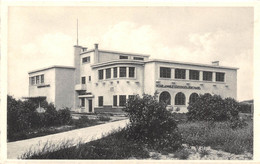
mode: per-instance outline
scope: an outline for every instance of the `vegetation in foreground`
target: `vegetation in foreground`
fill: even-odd
[[[127,159],[132,157],[138,159],[149,158],[149,153],[147,149],[145,149],[143,144],[140,144],[133,141],[127,140],[124,136],[126,132],[124,128],[123,130],[113,132],[109,135],[101,139],[97,140],[85,144],[81,144],[72,147],[68,147],[69,145],[64,144],[62,148],[58,150],[52,146],[47,148],[45,147],[43,151],[37,152],[29,151],[20,158],[29,159]],[[54,148],[58,151],[53,151]]]
[[[194,106],[190,105],[188,114],[178,114],[170,113],[165,109],[165,105],[157,102],[155,96],[144,95],[143,98],[137,96],[129,100],[126,106],[126,111],[130,120],[130,124],[125,128],[118,132],[114,132],[108,136],[101,139],[69,148],[64,148],[54,151],[50,150],[38,152],[30,152],[25,154],[23,158],[45,159],[125,159],[134,158],[141,159],[150,158],[149,152],[154,151],[166,154],[171,153],[175,153],[175,157],[182,159],[188,159],[190,151],[182,145],[185,144],[189,147],[194,147],[199,150],[200,147],[209,146],[214,149],[217,149],[236,154],[242,154],[246,152],[253,153],[253,127],[252,120],[243,121],[239,119],[237,102],[232,99],[226,99],[224,100],[219,97],[207,95],[200,95],[199,99],[204,99],[205,102],[197,101],[205,104],[200,104],[203,108],[198,111],[191,110],[191,108],[196,109],[196,103]],[[200,152],[201,157],[206,156],[211,153],[207,150],[203,148]],[[229,107],[228,111],[222,110],[221,107]],[[211,106],[214,111],[208,108],[207,105]],[[223,119],[220,115],[227,114]],[[205,116],[204,120],[201,115]]]
[[[243,154],[244,152],[248,152],[253,154],[253,128],[252,121],[248,121],[248,126],[242,128],[232,129],[230,126],[230,122],[217,122],[213,123],[201,121],[191,122],[182,123],[178,125],[179,130],[182,134],[183,142],[189,146],[196,146],[194,147],[203,146],[209,146],[213,149],[220,150],[234,154]]]
[[[41,107],[47,110],[43,113],[38,113],[36,110],[39,104],[34,101],[30,100],[20,101],[22,100],[17,100],[10,96],[8,96],[7,101],[7,134],[8,142],[26,139],[47,135],[61,132],[68,131],[74,129],[92,126],[97,125],[110,120],[110,117],[101,115],[96,118],[98,119],[89,119],[88,116],[83,116],[79,119],[72,119],[71,113],[69,108],[61,109],[57,111],[53,104],[49,103],[46,101],[41,102]]]

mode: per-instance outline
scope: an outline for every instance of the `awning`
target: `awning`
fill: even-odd
[[[29,97],[21,97],[24,99],[39,100],[46,100],[46,96],[33,96]]]
[[[94,98],[94,95],[80,95],[77,97],[82,98]]]

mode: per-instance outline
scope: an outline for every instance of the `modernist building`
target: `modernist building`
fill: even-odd
[[[157,91],[159,94],[159,101],[164,101],[171,107],[175,109],[179,108],[181,112],[186,112],[189,101],[195,101],[198,95],[206,93],[221,95],[223,98],[228,97],[236,98],[237,94],[237,68],[220,66],[218,62],[214,62],[210,65],[180,62],[165,60],[149,59],[149,55],[102,50],[98,48],[98,44],[95,44],[95,48],[88,50],[84,47],[80,46],[74,46],[74,67],[53,66],[48,68],[29,72],[30,82],[29,92],[30,96],[46,96],[47,100],[54,103],[58,107],[67,106],[79,112],[101,112],[112,111],[116,112],[121,111],[125,104],[127,99],[133,95],[141,95],[145,93],[153,95]]]

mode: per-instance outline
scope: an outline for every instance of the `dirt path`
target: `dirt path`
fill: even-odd
[[[85,143],[94,140],[99,139],[104,135],[105,135],[113,130],[120,128],[127,126],[125,125],[130,121],[126,120],[120,120],[122,121],[117,121],[105,124],[84,128],[69,131],[50,135],[35,138],[7,143],[7,158],[10,159],[16,159],[26,152],[31,149],[32,150],[37,151],[42,149],[46,143],[56,144],[56,145],[66,141],[70,141],[70,144],[76,144],[80,141],[81,143]]]

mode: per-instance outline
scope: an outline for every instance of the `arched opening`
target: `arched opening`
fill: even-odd
[[[169,92],[165,91],[161,93],[159,97],[159,102],[162,102],[168,105],[171,105],[171,97]]]
[[[193,93],[190,95],[189,102],[190,103],[194,103],[197,99],[199,96],[197,93]]]
[[[176,94],[175,99],[175,105],[185,105],[185,95],[181,92],[180,92]]]

